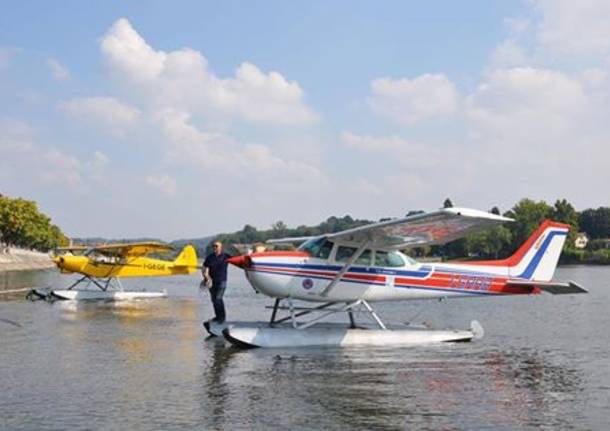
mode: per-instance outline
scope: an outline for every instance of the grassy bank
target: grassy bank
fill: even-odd
[[[610,265],[610,249],[601,249],[592,251],[584,250],[567,249],[563,251],[560,261],[561,264],[580,264],[603,265]]]

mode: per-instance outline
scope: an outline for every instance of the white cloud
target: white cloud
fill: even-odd
[[[171,159],[183,163],[197,165],[210,172],[222,173],[229,165],[234,175],[241,176],[247,176],[256,175],[257,179],[281,178],[286,183],[296,179],[306,182],[312,180],[323,180],[324,176],[319,168],[301,161],[287,160],[273,153],[271,149],[265,145],[250,143],[242,145],[229,136],[217,133],[207,133],[200,130],[191,123],[189,115],[183,112],[167,110],[156,114],[155,118],[160,124],[167,150]]]
[[[439,169],[443,168],[460,154],[451,142],[443,142],[435,145],[431,144],[426,144],[405,139],[398,136],[384,136],[358,135],[344,130],[341,135],[341,140],[345,146],[366,154],[367,160],[371,160],[371,156],[377,156],[386,168],[393,165],[416,170]]]
[[[610,3],[606,0],[533,0],[535,7],[541,15],[537,28],[537,38],[544,47],[555,53],[580,56],[585,55],[607,55],[610,48]]]
[[[341,141],[347,146],[356,149],[366,151],[403,151],[409,148],[413,144],[406,140],[396,136],[384,137],[379,137],[358,135],[344,130],[341,135]]]
[[[219,133],[209,133],[201,131],[190,122],[190,117],[189,113],[172,110],[164,110],[154,114],[153,119],[160,127],[163,139],[170,159],[180,162],[199,165],[207,169],[221,169],[225,164],[233,162],[233,149],[237,147],[237,143],[227,136]]]
[[[112,97],[82,97],[59,102],[58,107],[64,112],[75,118],[84,120],[101,126],[114,133],[121,133],[127,128],[133,125],[137,121],[141,114],[138,109]]]
[[[57,60],[53,58],[47,59],[47,64],[54,78],[59,81],[67,80],[71,77],[70,71]]]
[[[80,173],[81,163],[76,157],[69,155],[55,148],[51,148],[44,151],[42,155],[42,161],[47,168],[39,173],[41,180],[49,184],[55,184],[64,185],[73,189],[79,188],[82,184],[82,178]]]
[[[298,83],[288,81],[278,72],[265,73],[256,66],[247,62],[242,63],[236,70],[235,77],[223,79],[217,77],[208,68],[207,60],[201,53],[189,48],[168,52],[154,50],[132,27],[127,19],[123,18],[116,21],[103,38],[101,42],[101,48],[109,68],[118,81],[137,91],[139,97],[143,97],[157,109],[172,109],[195,113],[205,116],[220,117],[230,116],[257,123],[264,123],[278,125],[310,125],[318,119],[316,113],[303,102],[304,94]]]
[[[530,63],[531,60],[525,50],[515,39],[510,38],[505,40],[497,46],[492,54],[492,65],[496,67],[506,67],[525,66]]]
[[[105,154],[100,151],[95,151],[93,159],[85,163],[85,168],[88,175],[92,178],[100,182],[104,177],[105,170],[110,160]]]
[[[36,183],[38,187],[59,185],[64,186],[73,191],[86,191],[86,184],[83,178],[83,173],[94,179],[100,179],[109,160],[101,151],[95,151],[92,160],[83,162],[65,150],[49,144],[45,139],[39,136],[40,131],[26,122],[12,118],[0,118],[0,168],[5,175],[5,180],[22,184],[31,183]]]
[[[458,105],[458,94],[452,82],[444,74],[425,74],[412,79],[401,79],[395,80],[384,78],[374,80],[371,85],[372,95],[369,102],[374,111],[399,123],[410,125],[431,118],[450,115],[455,112]]]
[[[146,176],[145,180],[147,184],[157,189],[167,196],[175,195],[177,189],[177,185],[176,180],[168,175],[162,175],[160,176]]]
[[[4,155],[5,154],[15,152],[28,152],[33,148],[34,132],[30,126],[23,122],[12,118],[4,117],[6,118],[0,118],[0,149]]]
[[[518,37],[529,31],[531,28],[531,22],[529,19],[522,17],[510,17],[504,19],[504,24],[509,30],[513,37]]]
[[[587,103],[587,99],[580,82],[561,72],[547,69],[522,68],[496,70],[489,74],[472,95],[467,98],[467,112],[478,130],[483,129],[496,139],[509,136],[519,142],[535,143],[539,145],[563,138],[566,132],[578,126],[583,117]]]

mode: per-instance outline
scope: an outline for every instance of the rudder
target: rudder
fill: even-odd
[[[518,278],[541,281],[551,281],[555,270],[569,230],[569,225],[555,222],[546,219],[541,225],[517,251],[515,254],[508,259],[510,276]]]
[[[189,274],[194,272],[198,268],[198,264],[196,251],[194,247],[190,245],[186,245],[174,261],[174,266],[185,267],[187,268]]]

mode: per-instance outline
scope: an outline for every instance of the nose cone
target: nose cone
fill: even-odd
[[[246,268],[250,266],[251,264],[251,260],[250,256],[246,255],[243,255],[239,256],[235,256],[228,259],[227,258],[227,262],[241,268]]]
[[[69,273],[72,272],[80,272],[85,265],[88,261],[88,258],[81,256],[58,256],[53,259],[58,268],[63,272]]]
[[[56,265],[59,270],[63,273],[68,273],[73,272],[66,269],[65,260],[66,259],[62,256],[55,256],[53,259],[53,261]]]

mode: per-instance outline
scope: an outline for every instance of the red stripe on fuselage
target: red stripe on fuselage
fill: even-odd
[[[396,277],[394,282],[396,287],[408,287],[446,290],[450,289],[458,291],[473,292],[485,292],[499,294],[525,294],[540,293],[540,290],[526,286],[506,286],[507,277],[479,276],[472,276],[460,274],[433,273],[426,279],[403,277]],[[255,270],[286,275],[321,277],[331,280],[336,277],[338,271],[326,271],[302,269],[298,269],[286,267],[266,266],[258,264]],[[386,283],[386,277],[382,275],[359,274],[347,273],[342,277],[341,281],[358,281],[373,283]],[[479,281],[483,279],[488,280],[488,284],[484,285]]]
[[[251,257],[307,257],[311,257],[309,253],[302,251],[267,251],[263,252],[252,253],[248,255]]]
[[[262,270],[268,272],[274,272],[289,273],[297,275],[302,275],[323,276],[328,277],[331,279],[335,277],[339,273],[336,271],[320,271],[304,269],[298,269],[283,267],[268,267],[260,264],[256,266],[255,270]],[[348,273],[343,276],[342,279],[360,280],[365,281],[385,283],[385,276],[361,274],[352,274]]]

